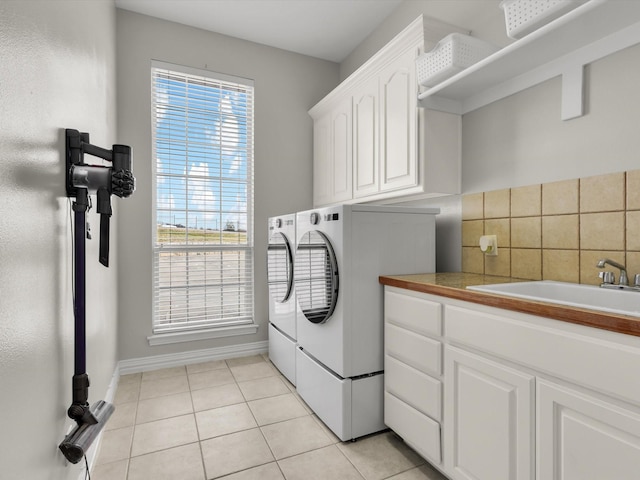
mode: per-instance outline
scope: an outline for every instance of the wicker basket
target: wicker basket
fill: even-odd
[[[423,54],[417,58],[416,63],[418,83],[426,87],[431,87],[443,81],[495,52],[498,48],[482,40],[466,35],[458,33],[453,33],[440,40],[433,50]]]
[[[507,34],[510,38],[519,39],[538,29],[542,26],[563,15],[586,1],[587,0],[503,0],[500,5],[504,12]]]

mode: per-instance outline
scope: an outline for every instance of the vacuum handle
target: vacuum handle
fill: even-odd
[[[131,147],[126,145],[121,145],[117,144],[113,145],[113,149],[112,160],[114,171],[132,171]]]
[[[135,191],[135,179],[132,172],[132,162],[131,147],[124,145],[113,145],[113,169],[111,181],[111,189],[112,193],[122,198],[128,197]]]
[[[100,187],[97,192],[97,211],[100,215],[100,234],[99,257],[100,263],[107,267],[109,266],[109,253],[110,231],[110,219],[112,212],[110,197],[111,197],[109,190],[105,187]]]

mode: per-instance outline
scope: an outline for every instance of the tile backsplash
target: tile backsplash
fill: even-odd
[[[537,280],[555,280],[599,285],[597,262],[602,258],[609,258],[626,265],[630,279],[636,273],[640,273],[640,170],[465,195],[462,196],[462,271]],[[485,256],[479,248],[480,235],[497,234],[498,244],[498,256]]]

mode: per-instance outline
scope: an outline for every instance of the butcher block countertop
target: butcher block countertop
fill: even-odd
[[[421,274],[390,276],[380,276],[379,280],[381,284],[394,287],[461,300],[493,307],[535,315],[635,336],[640,336],[640,318],[550,303],[527,300],[465,289],[467,286],[517,282],[526,280],[505,277],[463,273],[433,273],[431,274]]]

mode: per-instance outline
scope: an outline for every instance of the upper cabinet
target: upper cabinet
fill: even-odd
[[[308,112],[314,120],[314,205],[372,201],[405,200],[457,193],[460,189],[461,115],[558,76],[562,78],[561,118],[566,120],[582,116],[584,111],[584,66],[627,47],[640,44],[640,0],[590,0],[573,10],[433,87],[420,91],[416,78],[415,59],[425,48],[429,50],[441,39],[457,29],[422,17],[417,19]]]
[[[314,120],[314,206],[321,206],[330,204],[430,196],[459,193],[460,183],[460,116],[454,114],[438,112],[427,113],[418,107],[418,88],[415,69],[415,59],[424,50],[425,44],[432,45],[451,31],[451,27],[425,20],[422,15],[308,112]]]
[[[316,205],[349,200],[352,195],[352,110],[351,99],[345,98],[335,104],[334,108],[326,112],[315,120],[314,125],[314,201]]]
[[[420,104],[425,107],[451,113],[464,114],[557,76],[562,76],[562,118],[566,120],[583,115],[583,74],[584,66],[594,61],[640,42],[640,0],[591,0],[437,85],[419,94]]]
[[[371,77],[353,94],[353,169],[354,179],[353,183],[354,197],[358,198],[377,193],[379,186],[379,146],[377,141],[379,128],[379,77]]]
[[[417,172],[416,145],[417,122],[416,103],[410,98],[416,90],[416,83],[415,68],[411,68],[411,62],[415,63],[415,51],[409,51],[399,57],[380,72],[379,77],[379,87],[380,123],[379,135],[381,175],[377,191],[386,191],[412,187],[418,184]]]

